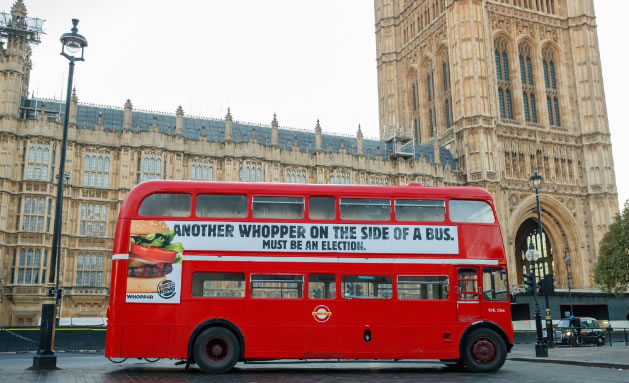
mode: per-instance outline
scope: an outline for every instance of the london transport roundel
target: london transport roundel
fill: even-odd
[[[328,321],[332,314],[332,313],[328,307],[324,305],[319,305],[314,308],[314,309],[312,313],[313,318],[318,322],[322,323]]]

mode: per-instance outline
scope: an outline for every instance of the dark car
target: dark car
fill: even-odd
[[[559,321],[555,329],[555,343],[560,344],[568,344],[572,345],[587,344],[593,344],[597,346],[601,346],[605,344],[605,339],[603,330],[600,327],[596,319],[588,317],[578,317],[571,319],[563,319]]]

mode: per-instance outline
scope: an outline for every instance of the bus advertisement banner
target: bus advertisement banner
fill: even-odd
[[[127,280],[126,302],[149,303],[180,303],[182,265],[183,257],[183,244],[175,240],[175,232],[172,225],[162,221],[134,220],[131,224],[131,231]]]
[[[457,226],[419,225],[312,224],[289,223],[221,222],[167,221],[168,226],[174,229],[175,240],[181,242],[186,250],[239,251],[272,252],[361,253],[390,254],[447,254],[454,255],[459,253]]]

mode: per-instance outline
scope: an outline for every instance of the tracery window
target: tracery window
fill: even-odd
[[[107,188],[109,184],[110,155],[106,153],[87,153],[84,158],[83,169],[83,186],[90,187],[100,187]]]
[[[264,179],[264,171],[260,163],[251,163],[243,162],[239,169],[239,180],[246,182],[262,182]]]
[[[95,287],[101,287],[103,278],[103,255],[86,253],[80,253],[77,255],[76,270],[76,286]]]
[[[513,119],[512,94],[512,85],[510,77],[510,69],[508,53],[508,44],[504,38],[500,38],[495,41],[495,56],[496,72],[498,88],[498,97],[500,118],[507,119]]]
[[[330,172],[330,179],[329,183],[332,184],[351,184],[351,171],[350,171],[346,169],[335,169]]]
[[[25,197],[23,201],[22,218],[22,230],[32,232],[49,232],[50,228],[50,220],[52,211],[52,199],[39,198],[35,197]],[[48,201],[46,207],[46,200]]]
[[[144,160],[143,164],[142,181],[153,180],[158,179],[162,179],[162,160],[161,155],[155,154],[145,154],[143,160]]]
[[[543,61],[544,79],[546,92],[547,112],[548,110],[549,125],[559,127],[561,126],[561,121],[559,105],[559,93],[557,87],[557,78],[554,53],[551,49],[545,49],[542,54],[543,56]]]
[[[46,273],[48,268],[47,249],[29,248],[23,248],[19,250],[19,258],[17,250],[14,252],[12,266],[12,283],[23,285],[32,285],[30,284],[40,285],[46,283]]]
[[[376,185],[390,185],[390,181],[389,177],[385,176],[371,176],[369,179],[369,184]]]
[[[80,223],[80,235],[83,235],[97,237],[102,237],[106,236],[107,210],[106,205],[90,204],[81,204]]]
[[[214,180],[214,162],[205,162],[193,161],[190,166],[190,180],[197,180],[210,181]]]
[[[50,154],[49,145],[37,144],[31,144],[29,150],[27,173],[27,180],[46,181],[52,182],[52,172],[50,172],[50,177],[49,179]]]
[[[288,183],[298,183],[305,184],[306,182],[306,172],[304,169],[300,169],[288,168],[289,169],[285,169],[284,173],[285,177],[285,182]]]
[[[526,122],[530,122],[537,123],[536,97],[533,73],[534,73],[530,45],[524,44],[520,46],[519,52],[520,70],[523,93],[523,101],[524,117]]]

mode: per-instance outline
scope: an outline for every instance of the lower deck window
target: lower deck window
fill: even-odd
[[[198,272],[193,274],[192,283],[192,297],[220,297],[224,298],[229,297],[237,297],[241,298],[245,296],[245,277],[243,273],[208,273]]]
[[[443,300],[448,298],[448,277],[444,276],[399,276],[398,279],[397,295],[399,300]]]
[[[343,297],[348,299],[357,298],[362,299],[366,298],[371,299],[392,299],[392,278],[387,276],[344,276],[342,280]]]
[[[334,299],[336,295],[336,283],[335,276],[331,274],[311,274],[308,279],[308,294],[309,298],[314,299]]]
[[[251,275],[251,298],[294,299],[303,298],[303,275]]]

